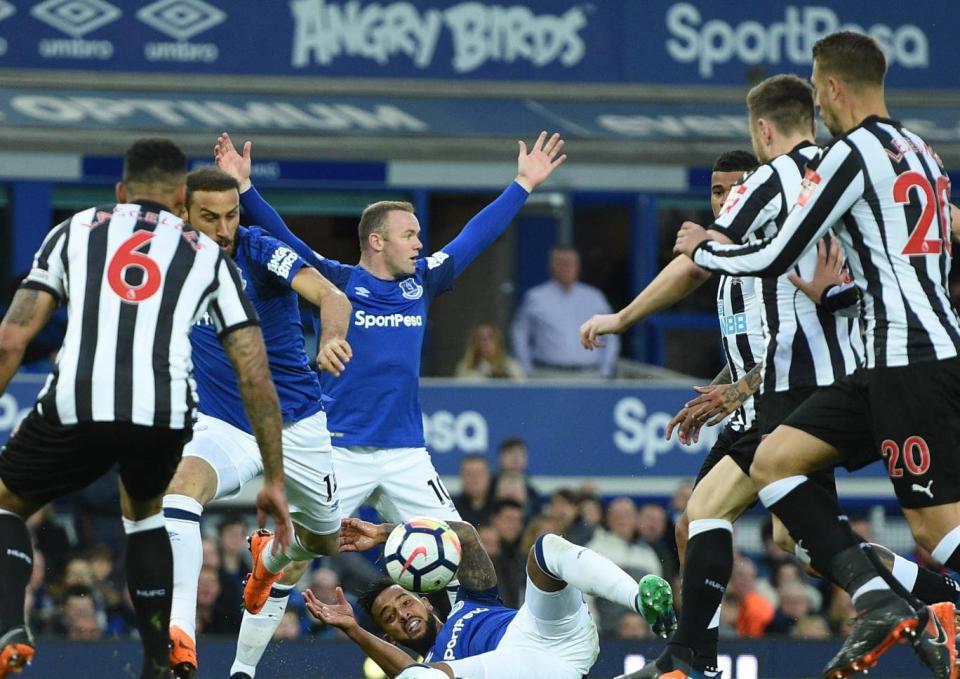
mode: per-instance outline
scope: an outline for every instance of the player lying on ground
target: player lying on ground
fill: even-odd
[[[255,535],[252,540],[253,572],[244,591],[245,608],[258,612],[269,595],[273,581],[290,561],[310,562],[315,556],[336,553],[341,514],[338,505],[330,439],[323,410],[320,383],[305,354],[298,296],[319,308],[324,330],[317,364],[334,375],[340,375],[352,355],[346,338],[351,306],[345,295],[282,243],[256,227],[239,227],[239,191],[236,179],[214,166],[195,170],[188,175],[184,215],[199,231],[216,241],[224,255],[229,256],[239,268],[245,292],[259,315],[270,371],[279,396],[284,423],[282,438],[286,488],[295,536],[288,548],[273,552],[271,543]],[[178,677],[193,677],[197,669],[195,624],[198,580],[202,564],[200,519],[204,506],[212,500],[236,494],[245,483],[264,472],[260,454],[243,409],[240,388],[232,373],[230,359],[220,346],[209,316],[196,323],[190,335],[199,400],[199,413],[192,440],[184,447],[183,458],[162,502],[174,554],[174,586],[171,619],[171,665]],[[231,673],[246,672],[252,677],[252,666],[234,666]]]
[[[672,623],[673,610],[669,584],[657,576],[646,576],[640,584],[603,556],[550,533],[537,539],[527,558],[527,583],[524,603],[519,610],[508,609],[499,602],[496,573],[475,529],[468,523],[451,522],[462,544],[457,601],[445,623],[438,619],[427,599],[406,591],[389,580],[376,583],[359,602],[385,634],[381,639],[358,626],[352,609],[338,588],[339,603],[332,605],[317,600],[309,591],[304,593],[310,613],[325,623],[340,628],[392,678],[415,662],[396,645],[405,646],[425,657],[425,662],[449,676],[471,679],[529,679],[533,667],[537,676],[553,679],[579,679],[588,673],[599,653],[598,631],[583,600],[583,594],[602,597],[640,613],[662,633],[667,633]],[[383,544],[394,527],[388,524],[375,525],[355,519],[346,519],[341,530],[341,551],[364,551]]]
[[[220,135],[214,152],[218,165],[241,182],[241,205],[251,220],[267,229],[346,293],[354,309],[349,338],[358,358],[339,379],[326,372],[320,377],[325,393],[334,399],[328,407],[328,425],[336,443],[333,449],[342,513],[351,516],[362,503],[372,499],[381,515],[393,522],[424,515],[448,521],[461,520],[426,451],[419,395],[420,363],[430,304],[437,296],[449,290],[469,265],[505,231],[532,193],[565,161],[561,136],[542,133],[530,149],[520,141],[515,180],[497,198],[472,218],[452,241],[429,257],[424,257],[419,223],[411,204],[385,200],[366,207],[358,224],[360,259],[354,266],[321,257],[291,232],[281,218],[250,183],[251,145],[248,141],[239,154],[227,134]],[[234,668],[244,666],[250,676],[283,615],[290,589],[301,577],[305,564],[290,565],[259,615],[244,611]]]

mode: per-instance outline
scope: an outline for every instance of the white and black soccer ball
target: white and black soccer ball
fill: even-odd
[[[461,545],[456,533],[445,522],[428,518],[415,518],[397,525],[388,537],[384,549],[385,566],[391,579],[406,590],[416,592],[432,592],[441,590],[452,580],[460,563]]]
[[[421,663],[417,663],[406,668],[401,673],[397,675],[396,679],[449,679],[445,672]]]

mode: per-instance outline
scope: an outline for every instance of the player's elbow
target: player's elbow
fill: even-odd
[[[701,268],[688,257],[684,257],[684,265],[683,274],[689,281],[700,283],[710,278],[711,274],[710,272]]]

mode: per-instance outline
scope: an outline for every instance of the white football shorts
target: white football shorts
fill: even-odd
[[[318,535],[333,534],[340,529],[341,513],[330,438],[324,412],[319,412],[309,417],[284,426],[282,438],[285,484],[290,514],[293,522]],[[193,439],[184,447],[183,456],[196,456],[209,463],[216,473],[218,481],[214,500],[236,495],[243,485],[263,472],[262,459],[254,436],[228,423],[200,413],[193,429]]]
[[[529,679],[531,666],[536,668],[536,676],[554,679],[580,679],[589,673],[599,654],[599,638],[596,624],[590,615],[580,590],[570,585],[557,592],[545,592],[537,588],[528,578],[524,602],[495,650],[462,660],[442,661],[450,666],[456,676],[468,679]]]
[[[333,446],[334,467],[340,482],[339,491],[343,515],[350,516],[366,501],[373,505],[386,521],[394,523],[417,517],[428,517],[445,521],[462,520],[434,467],[426,447],[380,449],[364,447],[343,447]]]

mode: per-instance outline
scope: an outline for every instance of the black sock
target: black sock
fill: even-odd
[[[812,565],[821,575],[832,578],[830,567],[832,558],[850,547],[858,544],[859,540],[852,532],[847,521],[841,518],[842,514],[835,497],[822,487],[808,479],[784,493],[793,478],[786,478],[769,485],[760,491],[760,497],[766,507],[781,520],[797,543],[798,551],[808,554]]]
[[[31,576],[33,567],[33,550],[31,537],[24,521],[18,516],[11,513],[0,513],[0,636],[15,627],[25,626],[24,607],[26,588]]]
[[[168,534],[165,527],[161,527],[127,534],[126,572],[127,584],[138,619],[138,624],[144,651],[144,667],[141,677],[145,679],[169,677],[169,624],[173,584],[173,557]]]
[[[911,592],[925,604],[933,604],[943,602],[949,602],[960,605],[960,583],[950,577],[919,567],[916,581]]]
[[[732,532],[726,528],[719,527],[692,534],[688,543],[682,583],[682,606],[677,630],[669,645],[679,645],[694,649],[698,658],[705,658],[711,652],[708,628],[720,605],[733,568],[733,555]],[[713,629],[712,661],[716,663],[716,643],[717,631]],[[695,522],[691,522],[691,533],[695,531]]]
[[[696,649],[696,664],[698,669],[709,668],[716,668],[718,663],[719,626],[710,628],[705,631],[701,642]]]

